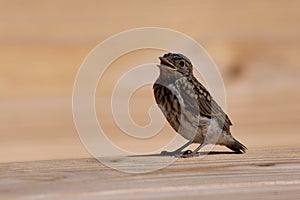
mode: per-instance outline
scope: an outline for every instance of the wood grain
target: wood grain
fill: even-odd
[[[202,159],[196,158],[180,159],[171,165],[161,170],[149,173],[139,174],[130,174],[111,169],[103,165],[94,159],[57,160],[28,162],[6,163],[1,165],[0,193],[2,198],[23,199],[152,199],[156,198],[165,199],[198,199],[202,198],[217,199],[297,199],[300,195],[300,148],[278,148],[276,149],[252,149],[245,154],[232,154],[216,152],[207,156]],[[157,158],[146,156],[141,156],[136,159],[155,159],[157,163]],[[160,157],[161,162],[166,157]],[[132,167],[136,167],[133,162]]]

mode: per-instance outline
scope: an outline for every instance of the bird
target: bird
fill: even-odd
[[[162,57],[158,57],[161,63],[157,65],[160,71],[158,77],[153,85],[153,89],[155,100],[167,121],[175,131],[187,140],[186,144],[174,151],[168,152],[168,155],[185,158],[197,155],[199,150],[206,145],[210,144],[223,145],[237,153],[245,153],[247,149],[246,147],[232,136],[230,129],[232,123],[228,116],[217,103],[209,92],[196,78],[193,73],[193,66],[190,60],[182,54],[178,53],[165,53]],[[193,143],[196,143],[200,145],[194,150],[181,151]],[[161,152],[166,153],[166,151]]]

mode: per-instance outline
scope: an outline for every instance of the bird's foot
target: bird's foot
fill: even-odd
[[[180,158],[188,158],[193,157],[197,155],[197,152],[194,152],[190,150],[188,150],[184,151],[184,152],[180,154],[175,156],[175,157]]]
[[[171,151],[173,152],[163,151],[161,152],[160,155],[165,156],[173,156],[178,158],[182,158],[188,156],[188,155],[193,153],[192,152],[191,150],[187,150],[183,152],[181,151]]]

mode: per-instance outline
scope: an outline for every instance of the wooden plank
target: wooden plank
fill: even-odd
[[[210,199],[296,199],[300,197],[300,148],[279,148],[275,149],[251,149],[245,154],[212,154],[207,156],[202,159],[196,158],[180,159],[171,165],[161,170],[149,173],[139,174],[130,174],[111,169],[103,165],[94,159],[58,160],[27,162],[5,163],[0,165],[0,190],[1,198],[6,199],[12,198],[13,199],[151,199],[155,198],[166,199],[197,199],[206,197]],[[157,156],[142,156],[135,159],[152,159],[158,162]],[[158,157],[161,162],[167,157]]]

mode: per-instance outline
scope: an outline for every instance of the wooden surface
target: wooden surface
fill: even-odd
[[[300,12],[300,1],[265,0],[257,1],[212,1],[208,0],[184,2],[180,1],[113,1],[76,1],[28,0],[26,1],[1,1],[0,12],[0,158],[0,199],[95,199],[152,199],[156,197],[163,199],[202,199],[206,197],[210,199],[269,199],[299,199],[299,148],[290,147],[300,147],[300,28],[299,24]],[[95,46],[117,33],[131,29],[146,26],[154,26],[173,29],[191,37],[205,48],[220,70],[226,91],[227,112],[233,123],[232,134],[250,149],[246,155],[225,154],[208,156],[200,160],[196,158],[179,160],[170,166],[154,173],[140,174],[129,174],[110,169],[90,157],[79,138],[74,124],[72,110],[72,92],[77,72],[85,58]],[[152,49],[130,52],[114,61],[101,79],[95,95],[97,115],[102,127],[115,145],[130,152],[150,152],[166,145],[174,132],[167,124],[160,134],[145,140],[136,141],[122,132],[115,123],[111,110],[110,98],[118,80],[128,71],[141,64],[158,62],[157,58],[166,52]],[[129,109],[134,121],[142,127],[151,122],[147,111],[155,102],[150,85],[136,91],[130,101]],[[166,157],[138,157],[135,161],[151,160],[154,164],[165,161]],[[290,148],[282,149],[269,149],[283,146]]]
[[[278,148],[276,149],[264,149],[250,150],[245,154],[212,154],[207,156],[202,159],[196,158],[180,159],[171,165],[161,170],[150,173],[140,174],[130,174],[117,171],[106,167],[94,159],[56,160],[46,161],[7,163],[1,164],[0,194],[2,199],[119,199],[151,199],[155,198],[166,199],[198,199],[202,198],[213,199],[296,199],[300,197],[300,148]],[[152,157],[142,156],[137,159],[152,159]],[[162,161],[166,157],[161,157]]]

